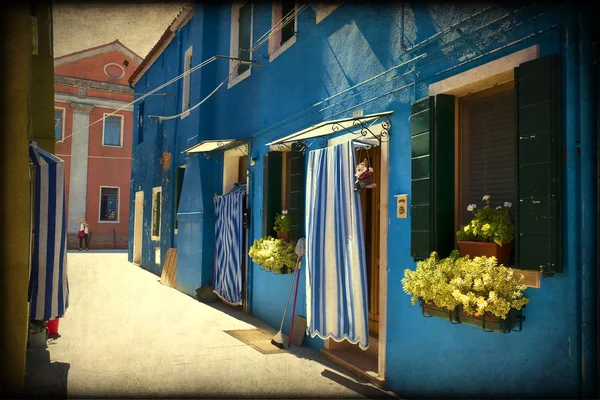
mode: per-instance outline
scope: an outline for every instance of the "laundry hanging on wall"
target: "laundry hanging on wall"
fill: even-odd
[[[216,257],[214,269],[213,290],[222,300],[233,305],[242,305],[242,273],[244,242],[243,211],[246,192],[246,183],[237,183],[231,191],[222,196],[215,196],[214,201],[216,219],[215,230],[215,237]]]
[[[345,339],[354,344],[358,343],[362,349],[367,349],[369,340],[366,263],[361,204],[359,195],[354,192],[354,177],[348,172],[354,170],[355,162],[354,150],[357,145],[351,141],[331,147],[310,151],[308,161],[306,199],[306,256],[307,264],[306,295],[308,332],[313,337],[318,336],[323,339],[330,338],[337,341]]]
[[[35,181],[35,202],[32,264],[29,285],[30,319],[47,321],[63,317],[68,307],[69,301],[69,291],[67,273],[67,237],[65,191],[65,169],[63,160],[38,147],[35,142],[31,142],[29,150],[31,162],[36,166]]]

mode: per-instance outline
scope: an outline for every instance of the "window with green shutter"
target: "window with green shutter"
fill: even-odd
[[[277,213],[281,212],[282,156],[282,152],[272,151],[264,154],[263,177],[263,206],[261,211],[262,223],[262,237],[270,236],[277,237],[273,228]]]
[[[458,98],[442,94],[413,103],[411,111],[412,174],[411,189],[411,254],[416,260],[426,258],[432,250],[444,257],[455,247],[455,228],[471,218],[463,209],[470,203],[481,204],[481,196],[488,194],[492,196],[492,202],[513,202],[512,215],[515,223],[514,258],[513,267],[525,270],[541,270],[549,273],[562,272],[561,257],[561,179],[560,114],[560,56],[553,55],[520,64],[515,70],[513,81]],[[454,132],[456,110],[460,116],[459,132]],[[457,137],[459,153],[455,153]]]
[[[251,27],[252,5],[251,3],[247,3],[239,8],[238,31],[238,58],[242,60],[250,60],[251,58],[250,52],[251,44]],[[240,64],[238,67],[238,75],[240,75],[250,68],[248,64]]]

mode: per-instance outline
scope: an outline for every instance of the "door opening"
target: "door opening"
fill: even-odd
[[[380,147],[376,147],[366,150],[357,150],[357,162],[360,162],[366,158],[370,166],[375,166],[372,177],[373,183],[377,185],[374,188],[361,191],[361,196],[363,223],[363,228],[365,243],[365,251],[367,271],[369,318],[369,331],[371,336],[377,339],[379,332],[379,273],[380,259],[379,255],[380,241],[380,200],[381,170],[376,167],[380,165],[380,156],[381,152]]]
[[[142,246],[143,220],[143,207],[144,191],[137,191],[135,197],[135,202],[134,227],[133,254],[133,263],[141,266]]]

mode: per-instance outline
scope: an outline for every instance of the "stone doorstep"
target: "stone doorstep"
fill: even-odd
[[[359,353],[346,350],[329,350],[322,347],[321,353],[329,360],[340,366],[344,369],[350,372],[356,376],[372,384],[382,390],[386,382],[385,378],[381,378],[375,371],[361,369],[358,365],[363,365],[373,361],[367,360],[371,357],[368,357]],[[375,360],[375,367],[376,365],[376,358]]]

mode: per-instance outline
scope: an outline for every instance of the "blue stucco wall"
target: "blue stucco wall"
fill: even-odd
[[[161,267],[154,265],[154,243],[149,240],[151,187],[162,184],[170,197],[164,200],[160,246],[162,258],[173,243],[173,167],[187,163],[182,150],[205,139],[252,137],[250,157],[258,160],[249,168],[251,213],[250,243],[261,236],[260,212],[262,207],[263,159],[269,141],[295,132],[325,118],[349,117],[353,109],[364,109],[364,114],[393,110],[389,168],[389,204],[394,204],[396,195],[411,192],[410,104],[428,95],[428,85],[536,44],[542,56],[559,52],[563,59],[563,148],[567,155],[575,155],[577,125],[566,122],[578,113],[578,74],[572,67],[579,56],[573,38],[577,31],[576,16],[567,12],[567,6],[543,5],[520,10],[520,5],[496,6],[461,24],[462,34],[452,31],[409,52],[404,48],[421,42],[483,8],[477,5],[421,4],[378,6],[344,4],[317,25],[307,10],[299,16],[297,42],[277,58],[269,63],[266,44],[253,55],[265,68],[253,68],[251,76],[231,88],[225,87],[187,117],[163,122],[160,126],[146,122],[143,145],[135,145],[132,172],[132,200],[138,187],[145,191],[143,267],[159,275]],[[524,313],[526,318],[522,332],[507,334],[487,333],[469,326],[451,326],[446,320],[422,318],[420,308],[412,306],[400,283],[406,268],[416,268],[410,254],[410,219],[396,219],[392,212],[388,221],[387,388],[405,396],[469,396],[572,397],[581,387],[581,293],[578,232],[580,228],[579,185],[573,180],[563,184],[564,216],[564,273],[542,281],[541,289],[527,289],[526,294],[531,300]],[[193,44],[193,66],[217,54],[229,55],[230,9],[228,5],[196,6],[194,18],[178,32],[161,57],[136,84],[136,93],[150,90],[181,72],[184,51]],[[209,224],[179,220],[177,286],[189,293],[210,278],[213,230]],[[251,313],[278,329],[291,277],[271,274],[252,264],[249,277]],[[192,105],[198,103],[228,75],[228,60],[218,60],[192,74]],[[218,158],[201,163],[202,179],[214,186],[209,190],[184,187],[199,203],[212,204],[213,193],[219,193],[223,167]],[[181,111],[181,81],[163,90],[176,95],[146,98],[146,114],[171,115]],[[271,10],[269,4],[254,4],[253,42],[271,27]],[[328,101],[321,101],[404,62],[403,66]],[[305,274],[303,270],[298,295],[297,314],[305,316]],[[578,159],[567,156],[563,173],[578,177]],[[173,164],[165,171],[158,162],[164,151],[172,152]],[[323,347],[323,340],[307,338],[305,344],[316,349]],[[289,329],[290,311],[283,330]],[[277,123],[279,128],[265,131]]]

